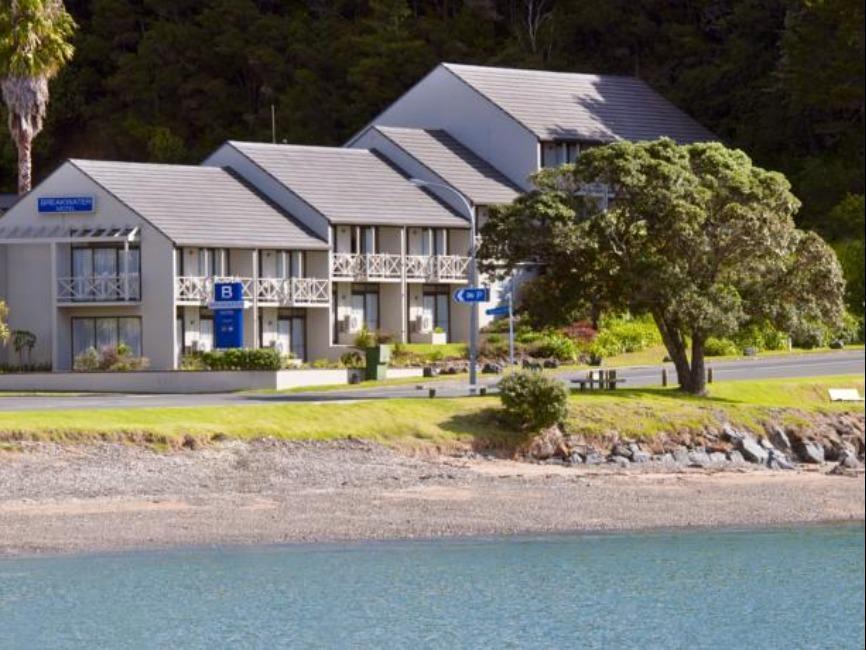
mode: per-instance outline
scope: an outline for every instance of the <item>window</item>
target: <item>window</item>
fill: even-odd
[[[448,231],[444,228],[423,228],[421,234],[421,254],[426,256],[433,255],[448,255]]]
[[[541,143],[542,167],[555,167],[563,164],[576,162],[580,152],[597,145],[597,143],[592,143],[573,141],[548,141]]]
[[[179,274],[197,277],[224,277],[230,275],[229,268],[229,250],[222,248],[200,248],[188,250],[186,255],[180,258],[181,264],[178,269]]]
[[[438,328],[447,333],[449,332],[450,326],[450,290],[448,286],[440,286],[426,286],[423,288],[422,303],[422,310],[424,322],[428,323],[432,331]]]
[[[376,252],[377,246],[377,236],[376,227],[372,226],[351,227],[351,252],[355,254],[372,254]]]
[[[379,328],[379,295],[378,288],[373,285],[353,285],[351,297],[351,314],[353,327],[351,331],[357,331],[363,328],[376,332]]]
[[[306,320],[304,312],[292,310],[278,313],[277,326],[276,348],[283,354],[291,354],[294,359],[306,360]]]
[[[291,251],[265,250],[260,253],[259,260],[259,275],[263,278],[277,278],[282,279],[300,277],[304,277],[305,259],[304,251]]]
[[[73,359],[91,348],[99,350],[124,344],[131,348],[133,356],[142,356],[142,342],[141,319],[137,317],[107,317],[85,318],[76,317],[72,319],[72,353]]]
[[[125,297],[127,288],[131,299],[136,300],[140,297],[140,252],[138,248],[104,247],[74,247],[71,251],[71,273],[73,280],[73,299],[80,301],[104,301],[119,300]],[[125,282],[119,283],[118,277],[128,274]]]

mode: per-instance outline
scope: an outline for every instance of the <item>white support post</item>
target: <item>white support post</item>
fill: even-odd
[[[260,347],[259,332],[258,284],[259,274],[259,249],[253,249],[252,254],[252,285],[251,289],[253,316],[252,320],[253,328],[253,349],[257,349]]]
[[[407,302],[408,298],[407,271],[407,231],[405,226],[400,229],[401,279],[401,293],[400,308],[401,312],[400,317],[401,326],[400,330],[400,339],[403,344],[408,343],[407,321],[408,319],[408,306]]]
[[[51,328],[50,332],[51,336],[51,367],[54,372],[59,371],[59,343],[58,320],[57,289],[58,284],[57,267],[57,244],[53,241],[50,245],[50,273],[51,283],[50,287]]]
[[[130,297],[129,292],[129,271],[130,273],[129,265],[129,242],[128,238],[124,240],[123,256],[124,254],[123,273],[123,297],[125,302],[128,302]]]

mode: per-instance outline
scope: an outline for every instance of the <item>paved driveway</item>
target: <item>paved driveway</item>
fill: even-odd
[[[418,384],[325,391],[314,391],[287,394],[251,393],[184,394],[95,394],[68,396],[0,396],[0,411],[42,410],[187,406],[248,406],[297,402],[320,402],[415,397],[427,398],[427,387],[435,387],[438,396],[449,397],[467,395],[466,378],[454,381],[444,380],[426,383],[420,378]],[[866,370],[866,358],[863,350],[816,354],[758,358],[747,360],[710,362],[716,381],[742,379],[785,378],[843,374],[864,374]],[[661,384],[661,366],[617,368],[619,378],[627,379],[626,386],[634,388]],[[585,377],[586,371],[559,373],[559,377],[566,381],[573,377]],[[491,387],[499,378],[482,375],[482,382]],[[668,363],[670,381],[675,382],[675,374]]]

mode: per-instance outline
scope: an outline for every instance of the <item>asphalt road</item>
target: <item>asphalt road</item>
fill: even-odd
[[[326,391],[283,394],[265,393],[167,394],[94,394],[62,396],[17,396],[0,394],[0,411],[14,411],[112,408],[132,408],[186,406],[249,406],[295,402],[317,402],[380,399],[403,397],[427,398],[427,387],[435,388],[439,397],[465,396],[468,392],[465,377],[455,381],[443,380],[426,383],[419,377],[418,384]],[[743,379],[785,378],[845,374],[864,374],[866,370],[866,357],[863,350],[712,362],[715,381]],[[661,366],[617,368],[618,377],[626,380],[625,387],[641,387],[661,384]],[[586,371],[564,372],[559,375],[564,381],[586,375]],[[491,387],[499,378],[491,376],[482,376],[482,383]],[[675,382],[675,374],[668,363],[670,382]]]

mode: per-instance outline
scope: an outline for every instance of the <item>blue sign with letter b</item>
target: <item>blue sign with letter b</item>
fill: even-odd
[[[243,286],[241,282],[228,282],[214,284],[214,301],[212,305],[214,312],[214,347],[220,349],[243,347]]]

